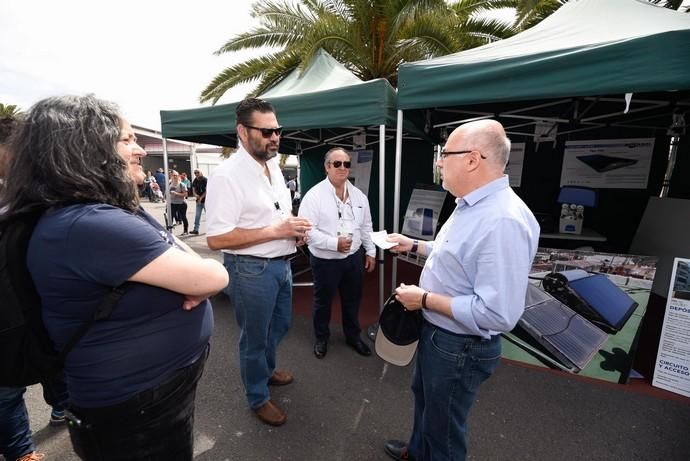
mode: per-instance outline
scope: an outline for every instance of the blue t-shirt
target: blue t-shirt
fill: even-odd
[[[27,256],[27,264],[42,301],[44,324],[59,351],[97,308],[111,288],[121,284],[175,244],[171,235],[147,213],[142,211],[136,214],[105,204],[81,204],[48,211],[40,220],[32,235]],[[130,397],[162,382],[177,370],[194,362],[206,348],[213,328],[212,308],[208,299],[191,311],[182,310],[184,295],[150,285],[135,283],[126,291],[108,319],[96,321],[66,358],[65,371],[71,400],[80,407],[100,407],[125,401]]]

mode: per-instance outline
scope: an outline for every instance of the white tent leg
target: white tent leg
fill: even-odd
[[[385,230],[385,154],[386,128],[383,124],[379,126],[379,214],[379,230]],[[377,251],[379,275],[379,310],[382,310],[384,302],[384,296],[385,254],[384,250],[379,248]]]
[[[393,223],[393,232],[397,234],[400,230],[399,220],[400,208],[400,191],[401,171],[402,149],[402,136],[403,114],[403,110],[397,110],[397,117],[396,140],[395,173],[394,198]],[[397,257],[394,256],[392,263],[392,276],[391,281],[393,291],[397,285]]]

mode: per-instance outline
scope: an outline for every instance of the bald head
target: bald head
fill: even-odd
[[[492,169],[497,170],[502,174],[508,162],[511,146],[511,142],[507,137],[503,126],[496,120],[485,119],[464,124],[454,130],[449,137],[448,142],[455,136],[463,138],[465,143],[468,143],[467,149],[474,149],[479,151],[486,157],[487,163]]]
[[[461,197],[486,184],[503,176],[510,152],[510,143],[501,124],[493,120],[481,120],[461,125],[452,132],[447,141],[444,150],[448,155],[442,155],[437,164],[440,169],[443,180],[443,187],[457,197]]]

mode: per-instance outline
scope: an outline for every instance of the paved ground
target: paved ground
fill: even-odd
[[[296,373],[296,383],[274,390],[274,396],[288,411],[288,422],[282,428],[271,428],[260,423],[246,407],[238,371],[236,346],[238,335],[232,309],[224,295],[213,300],[216,323],[212,344],[212,352],[198,391],[196,418],[196,461],[260,461],[385,460],[381,445],[388,438],[406,438],[411,427],[412,401],[409,385],[411,369],[390,366],[376,357],[362,358],[345,346],[339,327],[335,329],[327,357],[323,361],[313,358],[310,319],[296,314],[290,333],[279,350],[279,365]],[[690,399],[669,399],[633,392],[631,386],[607,385],[562,374],[503,363],[495,375],[482,388],[470,418],[470,460],[671,460],[686,461],[690,459]],[[37,442],[49,461],[76,461],[65,429],[53,429],[47,425],[49,408],[41,401],[40,386],[33,386],[26,395]],[[204,235],[185,239],[191,246],[206,254]],[[162,216],[161,204],[144,204],[155,216]],[[193,219],[194,204],[190,202],[189,216]]]

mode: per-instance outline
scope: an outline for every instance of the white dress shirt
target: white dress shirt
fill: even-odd
[[[257,161],[241,146],[238,151],[225,160],[209,177],[205,204],[207,236],[215,236],[225,234],[237,228],[246,229],[257,229],[274,224],[290,216],[292,207],[290,193],[286,186],[276,156],[266,162],[271,178],[270,182],[265,174],[263,166]],[[222,250],[227,253],[263,257],[273,257],[286,255],[296,252],[294,237],[274,240],[235,250]]]
[[[300,202],[299,216],[309,219],[312,224],[312,230],[307,233],[307,242],[310,252],[316,257],[326,259],[343,259],[354,253],[363,245],[367,256],[375,257],[376,249],[370,235],[373,229],[371,215],[367,197],[347,180],[345,184],[347,191],[345,203],[337,196],[335,188],[327,177],[308,191]],[[352,233],[352,245],[349,253],[338,252],[338,228],[340,219],[353,220]]]

